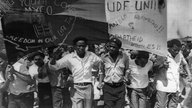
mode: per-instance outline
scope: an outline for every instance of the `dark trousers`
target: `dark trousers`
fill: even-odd
[[[191,87],[188,95],[189,96],[187,96],[185,101],[184,102],[184,106],[187,108],[192,108],[192,91]]]
[[[135,89],[131,88],[128,88],[128,95],[130,102],[130,107],[133,108],[148,108],[147,105],[147,97],[145,91],[146,93],[145,89],[139,88]]]
[[[177,108],[178,104],[178,100],[179,98],[177,94],[178,93],[170,93],[159,91],[157,91],[156,96],[157,103],[156,101],[155,106],[154,108]]]
[[[111,86],[107,84],[104,84],[103,90],[104,100],[104,108],[124,108],[125,104],[125,96],[126,92],[125,89],[125,85],[123,84],[119,86]]]
[[[8,108],[33,108],[34,100],[34,93],[32,92],[28,93],[24,93],[19,95],[10,94],[8,97]]]
[[[72,106],[72,101],[71,103],[69,88],[67,87],[68,88],[53,87],[52,88],[52,95],[53,99],[52,97],[53,104],[53,108],[71,108]]]
[[[0,90],[0,108],[7,108],[7,92],[1,92]]]
[[[53,108],[52,105],[52,95],[50,83],[39,83],[38,86],[38,92],[39,104],[39,108]]]

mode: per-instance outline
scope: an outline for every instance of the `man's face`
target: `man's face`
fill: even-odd
[[[44,63],[43,59],[40,55],[36,55],[34,58],[34,62],[37,66],[41,66],[45,64]]]
[[[169,51],[170,53],[174,58],[180,51],[181,49],[182,48],[175,45],[171,48],[170,49]]]
[[[79,55],[85,54],[85,52],[86,46],[87,46],[85,41],[81,40],[80,40],[76,42],[76,50],[77,54],[81,54]]]
[[[95,54],[98,55],[100,54],[100,52],[99,48],[95,48]]]
[[[109,53],[111,54],[115,54],[119,52],[119,48],[116,43],[112,42],[110,42],[109,45]]]
[[[40,56],[38,55],[37,55],[34,57],[34,62],[38,62],[39,61],[44,59]]]
[[[191,51],[190,48],[186,47],[185,47],[181,49],[185,58],[188,57]]]
[[[67,48],[69,52],[73,52],[73,50],[74,50],[72,46],[68,46],[68,48]]]

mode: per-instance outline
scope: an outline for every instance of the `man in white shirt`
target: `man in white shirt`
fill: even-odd
[[[184,70],[188,73],[189,78],[191,79],[191,73],[190,73],[188,65],[180,51],[182,46],[179,40],[175,39],[172,40],[168,41],[168,50],[167,61],[169,64],[168,69],[163,72],[163,73],[161,72],[157,77],[157,83],[156,87],[157,91],[156,97],[157,101],[155,105],[155,108],[177,108],[178,104],[178,100],[179,84],[179,67],[182,61],[184,66],[183,65]]]
[[[128,85],[128,95],[130,102],[130,107],[133,108],[146,108],[148,107],[147,104],[146,87],[148,86],[149,82],[148,72],[152,69],[153,63],[150,59],[149,61],[149,53],[145,51],[138,51],[138,53],[136,55],[135,59],[130,59],[130,66],[129,64],[130,72],[130,77],[131,83],[132,84]]]
[[[70,92],[72,103],[72,107],[75,108],[90,108],[92,107],[93,95],[92,76],[92,68],[94,64],[100,62],[101,60],[98,56],[91,52],[85,50],[87,45],[87,39],[83,37],[79,37],[75,39],[74,40],[73,42],[75,46],[75,52],[73,52],[70,54],[68,54],[62,58],[56,61],[55,61],[54,57],[51,61],[49,65],[50,69],[54,70],[58,70],[63,68],[66,67],[72,72],[73,80],[74,85],[71,87]]]

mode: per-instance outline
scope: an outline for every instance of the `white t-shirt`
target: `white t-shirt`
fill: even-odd
[[[131,71],[130,70],[131,74],[130,72],[131,78],[131,84],[128,86],[131,88],[143,88],[147,87],[149,82],[148,73],[151,68],[152,68],[153,64],[153,62],[149,60],[148,59],[148,63],[144,66],[146,67],[141,67],[135,64],[135,60],[130,59],[130,63],[129,67]]]

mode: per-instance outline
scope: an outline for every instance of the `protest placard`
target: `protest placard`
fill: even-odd
[[[127,49],[140,50],[144,50],[160,55],[165,55],[167,52],[167,44],[166,17],[166,3],[164,0],[160,2],[158,1],[160,0],[106,0],[105,4],[106,16],[107,21],[109,24],[109,30],[108,30],[110,35],[113,36],[117,37],[121,39],[123,43],[123,48]]]

